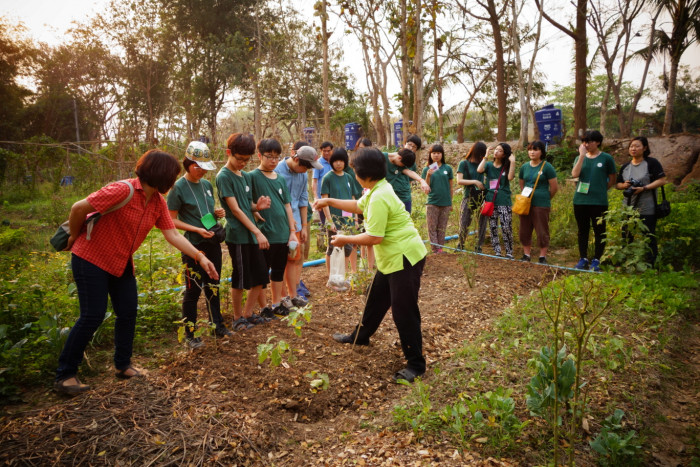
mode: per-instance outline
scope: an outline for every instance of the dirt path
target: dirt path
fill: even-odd
[[[392,408],[411,389],[391,383],[391,375],[404,364],[395,328],[389,314],[368,347],[352,348],[335,343],[330,336],[335,332],[349,330],[360,318],[362,297],[350,293],[336,294],[325,287],[325,267],[306,269],[303,278],[313,293],[313,318],[298,338],[284,322],[277,321],[237,334],[229,340],[206,339],[206,347],[190,353],[175,345],[171,354],[138,362],[152,369],[146,379],[118,382],[103,373],[98,380],[88,380],[97,389],[85,395],[68,401],[47,395],[48,407],[0,419],[0,463],[35,465],[58,463],[82,465],[109,464],[166,465],[170,464],[271,465],[507,465],[512,461],[481,458],[477,453],[460,454],[447,444],[420,445],[409,432],[389,431]],[[429,370],[439,364],[443,367],[456,348],[488,328],[493,317],[510,304],[514,294],[527,295],[543,277],[545,269],[534,264],[477,257],[478,270],[482,272],[473,289],[468,287],[455,254],[429,255],[422,283],[420,304],[423,320],[424,346],[429,366],[426,380],[437,377]],[[697,422],[697,378],[675,387],[667,418],[678,420],[678,424],[662,424],[663,437],[687,437],[689,425]],[[256,347],[273,335],[290,343],[293,358],[275,369],[258,362]],[[659,466],[688,458],[688,447],[681,442],[678,448],[687,450],[674,457],[673,448],[660,447],[654,457]],[[307,375],[312,371],[329,375],[329,389],[312,393]],[[697,331],[693,350],[678,357],[698,376]],[[658,387],[660,400],[675,381],[665,381]]]

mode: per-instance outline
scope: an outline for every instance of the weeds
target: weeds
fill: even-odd
[[[602,425],[601,433],[593,440],[589,442],[592,449],[599,455],[598,460],[599,465],[608,466],[639,465],[641,461],[640,457],[642,446],[636,431],[632,430],[625,433],[623,432],[622,419],[624,416],[624,412],[617,408],[612,415],[606,418]]]

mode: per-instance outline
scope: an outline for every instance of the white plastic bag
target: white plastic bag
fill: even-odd
[[[350,281],[345,279],[345,260],[344,249],[339,247],[334,247],[333,251],[330,257],[330,272],[327,286],[337,292],[345,292],[350,286]]]

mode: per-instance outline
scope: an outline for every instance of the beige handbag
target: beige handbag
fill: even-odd
[[[521,194],[516,195],[515,202],[512,209],[512,212],[521,215],[528,215],[530,210],[531,202],[533,196],[538,183],[540,177],[543,171],[544,161],[543,161],[540,168],[537,178],[532,191],[529,196],[524,196]]]

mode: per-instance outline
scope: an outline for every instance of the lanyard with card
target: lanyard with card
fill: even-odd
[[[213,214],[213,213],[210,212],[205,215],[201,217],[200,221],[201,221],[203,226],[208,230],[216,224],[217,222]]]
[[[209,212],[202,216],[202,211],[196,196],[190,184],[191,182],[185,178],[188,187],[189,187],[194,199],[201,217],[200,220],[204,228],[208,230],[217,224],[216,218],[213,213]],[[206,204],[206,194],[203,187],[200,182],[202,190],[205,207],[207,207],[208,212],[208,207]]]

